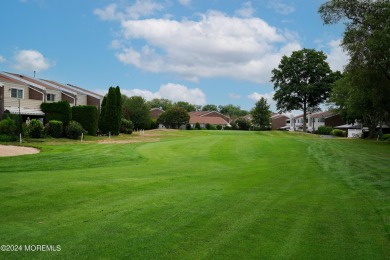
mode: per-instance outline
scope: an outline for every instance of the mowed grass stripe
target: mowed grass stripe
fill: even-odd
[[[81,165],[90,165],[94,159],[93,154],[102,159],[99,167],[71,169],[71,165],[59,166],[59,170],[47,170],[47,166],[42,165],[43,171],[35,170],[41,162],[56,158],[57,147],[53,146],[51,151],[41,153],[36,165],[23,171],[0,172],[0,176],[4,181],[0,183],[2,202],[0,236],[2,243],[61,244],[62,252],[20,253],[1,253],[8,258],[52,258],[78,258],[201,259],[274,258],[372,258],[383,259],[389,256],[389,242],[386,231],[388,212],[384,207],[378,212],[378,208],[382,203],[371,203],[379,198],[375,194],[376,189],[369,180],[363,181],[353,174],[357,170],[349,165],[336,165],[337,156],[352,149],[363,154],[370,142],[356,146],[354,142],[332,141],[281,133],[197,132],[187,132],[185,137],[167,139],[157,143],[109,145],[72,145],[75,152],[86,161]],[[383,156],[382,163],[388,163],[387,159],[389,146],[380,146],[377,151]],[[377,175],[388,175],[388,170],[376,160]],[[380,197],[383,201],[390,190],[383,187]],[[107,149],[112,153],[105,160],[103,155]],[[353,187],[347,183],[345,176],[354,181]],[[10,165],[15,158],[0,161]],[[354,163],[353,157],[341,158]],[[58,150],[67,149],[71,148],[59,146]],[[334,156],[335,149],[341,154]],[[116,162],[115,155],[122,159]]]

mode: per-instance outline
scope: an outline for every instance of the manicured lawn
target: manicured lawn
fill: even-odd
[[[159,137],[148,137],[150,142],[104,144],[81,142],[36,143],[42,150],[41,154],[16,157],[0,158],[0,242],[5,245],[61,245],[61,252],[0,252],[0,259],[116,259],[369,259],[390,259],[390,143],[360,140],[324,139],[317,136],[280,132],[196,131],[161,132]]]

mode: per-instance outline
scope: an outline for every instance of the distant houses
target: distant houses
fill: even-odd
[[[55,81],[35,78],[24,75],[6,72],[0,72],[0,116],[5,113],[16,114],[21,114],[24,120],[28,117],[31,118],[40,118],[44,117],[44,113],[40,110],[40,105],[45,102],[52,102],[65,101],[69,102],[70,106],[85,105],[91,105],[100,108],[103,96],[85,89],[72,85],[59,83]]]
[[[331,111],[323,111],[325,112],[308,113],[307,116],[306,121],[307,131],[312,132],[318,130],[318,127],[323,126],[335,127],[340,125],[345,124],[345,120],[338,114]],[[290,130],[295,131],[302,131],[304,119],[303,118],[303,114],[291,118],[287,121],[290,125]]]

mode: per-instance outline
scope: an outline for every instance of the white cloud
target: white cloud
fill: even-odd
[[[1,54],[0,57],[0,63],[4,63],[6,60]]]
[[[349,60],[349,58],[348,54],[344,51],[340,45],[342,40],[338,39],[340,40],[334,40],[329,42],[328,46],[330,47],[330,50],[328,54],[327,53],[328,58],[327,59],[330,66],[333,71],[340,70],[338,71],[342,71],[344,70],[344,66],[348,64]]]
[[[53,66],[55,64],[51,62],[46,58],[38,51],[34,50],[22,50],[17,52],[14,58],[15,62],[14,66],[13,66],[16,70],[27,71],[41,71],[46,70]]]
[[[147,100],[151,100],[155,98],[163,98],[168,99],[174,102],[181,101],[185,101],[191,104],[198,105],[206,105],[206,97],[204,93],[201,89],[197,88],[189,88],[183,85],[171,83],[167,83],[160,86],[159,90],[157,92],[153,92],[148,90],[138,89],[121,89],[121,93],[129,97],[134,96],[140,96]],[[104,95],[107,93],[107,90],[96,90],[97,93]]]
[[[301,49],[298,39],[291,32],[278,30],[259,18],[245,18],[231,17],[216,11],[210,11],[205,14],[201,14],[201,20],[190,20],[186,19],[181,21],[165,19],[124,20],[121,23],[123,35],[123,42],[127,42],[127,47],[122,47],[121,51],[117,52],[116,56],[122,63],[134,66],[140,69],[157,73],[164,72],[174,73],[188,80],[196,81],[200,78],[225,77],[262,83],[270,82],[271,70],[276,67],[283,55],[290,55],[292,51]],[[136,47],[131,41],[144,41],[143,47]]]
[[[255,11],[252,6],[251,2],[247,2],[245,3],[244,3],[242,8],[236,11],[235,13],[239,16],[247,18],[252,17]]]
[[[178,0],[179,3],[184,6],[188,6],[191,5],[191,0]]]
[[[283,0],[271,0],[270,2],[269,0],[268,6],[271,10],[272,9],[278,13],[285,15],[292,13],[295,11],[295,7],[293,5],[289,5],[283,2]]]
[[[150,16],[163,9],[163,6],[160,4],[151,0],[137,0],[133,5],[127,5],[119,6],[116,4],[111,4],[101,9],[98,8],[94,10],[94,14],[98,16],[102,20],[115,20],[134,19],[138,19],[144,17]]]

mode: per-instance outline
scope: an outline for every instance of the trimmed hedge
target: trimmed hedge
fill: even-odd
[[[88,135],[96,136],[98,127],[98,111],[96,107],[94,106],[75,106],[73,107],[72,108],[72,120],[77,122],[81,124],[84,129],[86,130]]]
[[[72,117],[72,113],[70,105],[67,101],[58,101],[60,102],[48,103],[42,103],[41,105],[41,109],[45,114],[45,118],[46,122],[48,122],[52,120],[55,120],[63,122],[64,126],[68,125]]]
[[[324,126],[319,126],[317,131],[316,132],[321,135],[331,135],[332,133],[333,128],[332,127]]]
[[[347,136],[346,131],[345,131],[338,129],[333,129],[331,133],[332,135],[340,137],[345,137]]]
[[[48,121],[50,122],[46,124],[45,129],[45,133],[50,136],[54,138],[59,138],[63,136],[63,123],[60,121],[55,120],[51,120],[52,121]]]

